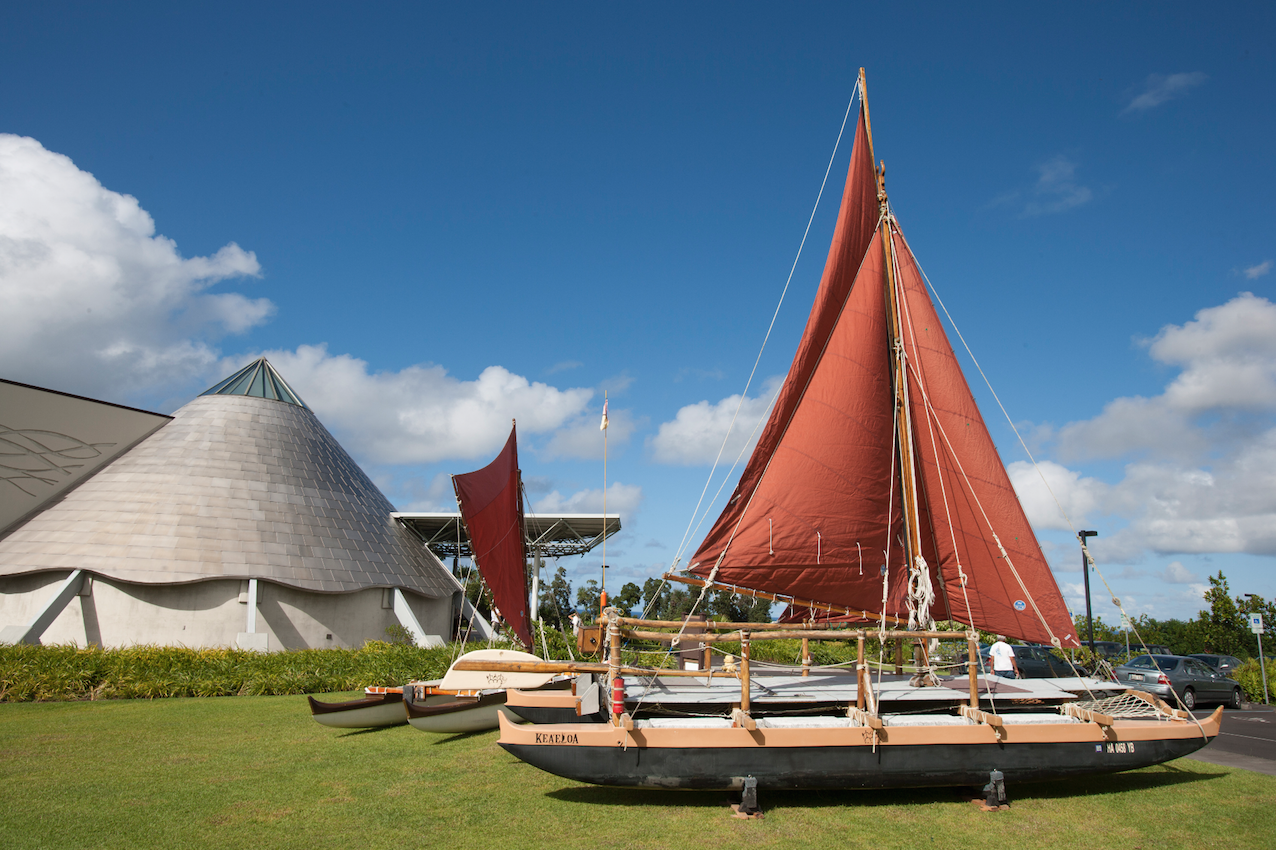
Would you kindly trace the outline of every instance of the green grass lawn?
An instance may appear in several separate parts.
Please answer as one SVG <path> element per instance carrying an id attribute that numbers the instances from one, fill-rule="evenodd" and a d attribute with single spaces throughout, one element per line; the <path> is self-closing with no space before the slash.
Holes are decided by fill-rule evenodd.
<path id="1" fill-rule="evenodd" d="M 762 793 L 763 821 L 734 820 L 722 792 L 683 792 L 596 788 L 557 778 L 518 762 L 497 746 L 495 732 L 466 736 L 429 735 L 406 727 L 352 733 L 320 727 L 312 721 L 302 696 L 0 704 L 0 847 L 114 847 L 481 848 L 823 848 L 986 848 L 1000 849 L 1276 847 L 1276 778 L 1187 760 L 1125 774 L 1055 783 L 1009 786 L 1014 807 L 1005 813 L 982 814 L 955 790 Z"/>

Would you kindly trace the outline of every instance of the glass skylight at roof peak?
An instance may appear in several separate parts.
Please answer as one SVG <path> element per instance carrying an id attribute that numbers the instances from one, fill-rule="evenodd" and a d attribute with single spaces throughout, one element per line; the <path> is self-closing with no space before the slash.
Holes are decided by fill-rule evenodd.
<path id="1" fill-rule="evenodd" d="M 276 400 L 296 405 L 308 409 L 308 407 L 269 363 L 265 358 L 259 358 L 204 392 L 200 395 L 241 395 Z"/>

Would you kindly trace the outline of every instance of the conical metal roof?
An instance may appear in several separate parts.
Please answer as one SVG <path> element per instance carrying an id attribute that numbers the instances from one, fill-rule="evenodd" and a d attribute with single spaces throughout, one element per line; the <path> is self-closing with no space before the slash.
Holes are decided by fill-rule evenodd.
<path id="1" fill-rule="evenodd" d="M 460 586 L 433 554 L 391 516 L 394 508 L 307 407 L 289 389 L 290 399 L 218 392 L 202 395 L 179 410 L 172 421 L 0 541 L 0 575 L 80 568 L 128 582 L 167 584 L 222 578 L 258 578 L 313 591 L 346 592 L 371 587 L 401 587 L 435 598 L 452 594 Z M 248 386 L 287 387 L 261 359 Z"/>
<path id="2" fill-rule="evenodd" d="M 309 409 L 308 407 L 266 359 L 262 357 L 254 361 L 232 375 L 207 390 L 200 395 L 239 395 L 277 400 L 296 405 Z"/>

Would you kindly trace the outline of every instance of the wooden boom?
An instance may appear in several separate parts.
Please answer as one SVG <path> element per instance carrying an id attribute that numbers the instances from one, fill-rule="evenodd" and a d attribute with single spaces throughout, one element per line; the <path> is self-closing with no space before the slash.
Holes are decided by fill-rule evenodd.
<path id="1" fill-rule="evenodd" d="M 906 620 L 895 617 L 862 610 L 784 595 L 775 594 L 718 582 L 712 582 L 712 586 L 743 596 L 777 602 L 783 602 L 795 607 L 803 607 L 839 616 L 848 616 L 859 617 L 867 621 L 879 621 L 896 625 L 906 625 Z M 704 587 L 710 583 L 703 579 L 666 573 L 661 577 L 668 581 L 683 583 L 696 587 Z"/>
<path id="2" fill-rule="evenodd" d="M 471 661 L 459 660 L 452 665 L 452 669 L 462 671 L 527 673 L 588 673 L 607 674 L 616 669 L 605 663 L 531 661 Z M 738 674 L 719 671 L 700 671 L 620 666 L 619 671 L 622 675 L 703 678 L 713 677 L 738 679 Z"/>

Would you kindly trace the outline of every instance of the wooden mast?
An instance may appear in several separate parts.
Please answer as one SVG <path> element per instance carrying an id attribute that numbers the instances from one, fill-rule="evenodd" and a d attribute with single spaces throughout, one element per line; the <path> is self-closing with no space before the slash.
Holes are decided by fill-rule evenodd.
<path id="1" fill-rule="evenodd" d="M 913 459 L 911 412 L 908 393 L 907 368 L 902 328 L 903 320 L 894 272 L 893 231 L 887 196 L 884 185 L 884 162 L 876 171 L 877 178 L 882 240 L 885 263 L 884 281 L 892 362 L 892 384 L 897 422 L 896 441 L 900 463 L 901 496 L 905 529 L 905 559 L 907 568 L 911 568 L 915 559 L 921 552 L 921 545 L 915 464 Z M 860 68 L 859 83 L 870 155 L 873 159 L 872 137 L 864 69 Z"/>

